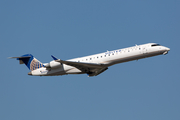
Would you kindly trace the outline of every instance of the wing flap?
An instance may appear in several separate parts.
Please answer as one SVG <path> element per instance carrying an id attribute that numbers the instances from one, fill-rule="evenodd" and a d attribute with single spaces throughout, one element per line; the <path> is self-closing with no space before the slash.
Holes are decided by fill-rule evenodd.
<path id="1" fill-rule="evenodd" d="M 108 69 L 106 66 L 105 68 L 93 70 L 95 71 L 88 74 L 90 76 L 88 77 L 95 76 L 96 76 L 100 74 Z"/>

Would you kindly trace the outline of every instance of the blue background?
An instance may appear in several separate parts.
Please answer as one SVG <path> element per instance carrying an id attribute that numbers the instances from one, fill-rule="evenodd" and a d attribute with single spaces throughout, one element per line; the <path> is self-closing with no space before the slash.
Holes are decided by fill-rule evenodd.
<path id="1" fill-rule="evenodd" d="M 119 120 L 121 119 L 126 120 L 180 120 L 180 79 L 179 75 L 180 59 L 179 51 L 180 37 L 180 0 L 151 0 L 147 1 L 139 0 L 128 0 L 124 1 L 118 0 L 93 0 L 89 1 L 81 0 L 50 0 L 33 0 L 29 1 L 21 0 L 8 0 L 10 1 L 0 0 L 0 38 L 1 42 L 0 47 L 1 58 L 0 81 L 0 120 L 37 120 L 41 119 L 46 120 Z M 29 71 L 26 66 L 18 64 L 17 60 L 6 59 L 12 56 L 20 56 L 24 54 L 31 53 L 41 62 L 46 63 L 53 59 L 49 55 L 54 55 L 59 58 L 64 60 L 104 52 L 107 50 L 113 50 L 152 42 L 159 43 L 172 49 L 168 54 L 126 63 L 119 64 L 111 67 L 106 71 L 98 76 L 88 78 L 86 74 L 82 75 L 71 75 L 48 77 L 30 76 L 26 75 Z"/>

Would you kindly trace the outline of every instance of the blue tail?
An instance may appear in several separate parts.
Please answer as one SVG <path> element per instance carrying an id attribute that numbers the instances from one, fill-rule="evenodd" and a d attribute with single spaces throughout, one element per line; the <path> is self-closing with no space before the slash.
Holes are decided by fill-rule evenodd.
<path id="1" fill-rule="evenodd" d="M 39 61 L 35 58 L 34 59 L 33 55 L 29 54 L 26 54 L 20 57 L 11 57 L 14 58 L 18 58 L 16 59 L 20 61 L 20 64 L 24 64 L 32 71 L 38 69 L 42 67 L 44 67 L 44 65 Z"/>

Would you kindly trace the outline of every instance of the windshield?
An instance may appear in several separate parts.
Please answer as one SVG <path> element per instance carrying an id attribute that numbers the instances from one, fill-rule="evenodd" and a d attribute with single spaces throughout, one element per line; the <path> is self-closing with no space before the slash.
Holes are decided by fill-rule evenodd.
<path id="1" fill-rule="evenodd" d="M 155 44 L 151 45 L 152 47 L 157 46 L 162 46 L 159 44 Z"/>

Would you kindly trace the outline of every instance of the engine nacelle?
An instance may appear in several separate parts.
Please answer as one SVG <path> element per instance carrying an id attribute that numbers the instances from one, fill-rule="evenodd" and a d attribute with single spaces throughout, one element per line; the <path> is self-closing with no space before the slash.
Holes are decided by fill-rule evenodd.
<path id="1" fill-rule="evenodd" d="M 58 68 L 62 66 L 62 64 L 60 62 L 52 61 L 44 66 L 47 68 Z"/>

